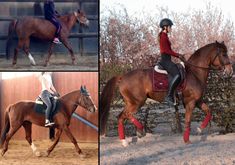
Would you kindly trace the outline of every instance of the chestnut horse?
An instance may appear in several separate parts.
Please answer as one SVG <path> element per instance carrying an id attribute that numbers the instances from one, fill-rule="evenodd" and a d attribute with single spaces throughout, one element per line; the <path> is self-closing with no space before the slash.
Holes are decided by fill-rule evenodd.
<path id="1" fill-rule="evenodd" d="M 205 91 L 208 75 L 210 69 L 223 70 L 226 76 L 231 76 L 233 72 L 232 66 L 230 62 L 229 58 L 227 54 L 227 49 L 224 42 L 220 43 L 216 41 L 216 42 L 207 45 L 199 49 L 185 62 L 186 66 L 186 88 L 182 91 L 183 99 L 183 103 L 186 110 L 185 117 L 185 129 L 183 138 L 185 143 L 191 143 L 189 139 L 190 131 L 190 126 L 191 118 L 193 110 L 196 106 L 203 110 L 206 114 L 206 116 L 200 127 L 198 130 L 200 131 L 205 128 L 212 117 L 210 108 L 202 101 L 202 97 Z M 105 134 L 105 129 L 110 107 L 110 106 L 115 89 L 117 85 L 125 103 L 125 108 L 120 114 L 118 118 L 118 127 L 119 137 L 123 145 L 125 146 L 129 145 L 125 139 L 124 126 L 123 124 L 124 120 L 129 119 L 137 128 L 137 132 L 143 133 L 143 128 L 142 124 L 133 117 L 133 113 L 136 113 L 139 108 L 144 104 L 147 98 L 150 98 L 157 101 L 162 102 L 166 96 L 166 92 L 153 92 L 152 86 L 152 81 L 149 75 L 152 69 L 138 69 L 130 72 L 124 75 L 111 78 L 107 83 L 103 90 L 101 95 L 100 106 L 101 111 L 100 115 L 101 135 Z"/>
<path id="2" fill-rule="evenodd" d="M 45 123 L 45 114 L 39 113 L 34 110 L 36 103 L 31 101 L 21 101 L 16 103 L 9 106 L 8 107 L 5 112 L 5 124 L 1 138 L 2 153 L 2 157 L 8 149 L 8 145 L 9 141 L 21 126 L 25 128 L 26 139 L 30 145 L 34 153 L 39 157 L 39 153 L 36 147 L 32 142 L 31 134 L 32 128 L 32 123 L 44 127 Z M 57 130 L 55 139 L 53 144 L 47 151 L 48 156 L 52 151 L 57 144 L 63 131 L 64 131 L 74 145 L 77 153 L 82 156 L 82 152 L 78 145 L 76 140 L 71 132 L 69 128 L 71 117 L 73 113 L 79 105 L 87 110 L 94 113 L 97 109 L 93 102 L 91 97 L 85 87 L 81 87 L 80 89 L 69 93 L 65 95 L 58 99 L 59 105 L 56 113 L 53 117 L 53 121 L 56 122 L 54 126 Z"/>
<path id="3" fill-rule="evenodd" d="M 47 66 L 49 62 L 50 57 L 52 53 L 52 50 L 54 45 L 53 41 L 56 28 L 52 23 L 47 20 L 38 18 L 30 17 L 24 17 L 24 18 L 16 20 L 14 20 L 10 23 L 8 31 L 8 35 L 6 47 L 6 56 L 9 60 L 10 54 L 9 56 L 10 50 L 10 45 L 14 32 L 16 32 L 18 39 L 18 46 L 14 49 L 13 65 L 16 65 L 17 61 L 17 55 L 19 50 L 23 48 L 24 51 L 30 60 L 30 61 L 32 65 L 36 65 L 35 61 L 31 54 L 30 53 L 29 49 L 30 41 L 30 37 L 33 37 L 38 38 L 42 40 L 49 41 L 51 42 L 49 48 L 48 55 L 45 61 L 45 66 Z M 60 34 L 60 40 L 69 51 L 72 59 L 72 64 L 75 64 L 75 57 L 71 46 L 68 41 L 68 37 L 72 28 L 75 24 L 76 22 L 80 22 L 83 26 L 84 25 L 88 26 L 89 22 L 85 15 L 82 11 L 79 10 L 70 14 L 58 17 L 58 19 L 61 23 L 62 27 Z"/>

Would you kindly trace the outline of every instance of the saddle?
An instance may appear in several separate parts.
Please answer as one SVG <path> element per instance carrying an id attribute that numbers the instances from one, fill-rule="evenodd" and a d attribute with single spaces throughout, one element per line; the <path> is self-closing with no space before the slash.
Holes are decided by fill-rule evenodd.
<path id="1" fill-rule="evenodd" d="M 47 107 L 46 105 L 39 96 L 38 96 L 35 101 L 35 105 L 34 109 L 37 113 L 44 114 L 45 116 L 45 112 Z M 58 99 L 59 98 L 51 97 L 50 100 L 52 104 L 51 112 L 50 114 L 50 118 L 48 119 L 52 119 L 53 117 L 58 111 L 60 104 L 60 103 Z"/>
<path id="2" fill-rule="evenodd" d="M 152 81 L 153 86 L 153 90 L 154 92 L 158 92 L 167 91 L 168 89 L 168 83 L 169 85 L 168 78 L 168 74 L 166 70 L 164 70 L 162 66 L 158 63 L 152 70 L 152 72 L 150 72 L 150 77 Z M 181 92 L 185 88 L 186 84 L 185 73 L 185 68 L 184 63 L 180 62 L 182 63 L 177 63 L 177 66 L 179 70 L 181 78 L 181 81 L 178 87 L 177 88 L 177 92 Z"/>

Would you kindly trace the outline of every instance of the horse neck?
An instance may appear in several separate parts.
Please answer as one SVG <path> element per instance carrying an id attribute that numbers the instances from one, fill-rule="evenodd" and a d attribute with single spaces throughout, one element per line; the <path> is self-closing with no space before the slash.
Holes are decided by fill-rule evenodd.
<path id="1" fill-rule="evenodd" d="M 62 22 L 66 25 L 69 30 L 70 31 L 75 24 L 77 20 L 76 19 L 75 15 L 74 14 L 70 14 L 65 16 L 61 16 L 61 18 L 60 18 Z"/>
<path id="2" fill-rule="evenodd" d="M 208 77 L 209 69 L 202 69 L 205 68 L 209 68 L 211 56 L 211 48 L 208 48 L 208 46 L 206 46 L 197 51 L 189 58 L 188 62 L 191 63 L 188 65 L 187 66 L 190 70 L 202 83 L 206 84 L 207 79 Z M 191 64 L 195 65 L 194 66 L 190 66 L 190 65 Z M 200 66 L 198 67 L 194 67 L 196 66 Z M 201 67 L 203 68 L 200 68 Z"/>
<path id="3" fill-rule="evenodd" d="M 74 91 L 61 97 L 61 101 L 62 101 L 66 108 L 66 113 L 70 116 L 71 116 L 78 106 L 78 101 L 80 96 L 80 92 L 78 91 Z"/>

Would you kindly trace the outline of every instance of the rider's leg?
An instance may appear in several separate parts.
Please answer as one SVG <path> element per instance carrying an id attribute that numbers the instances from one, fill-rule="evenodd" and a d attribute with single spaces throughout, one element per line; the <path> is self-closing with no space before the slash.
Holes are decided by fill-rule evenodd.
<path id="1" fill-rule="evenodd" d="M 160 63 L 168 73 L 168 77 L 169 85 L 168 92 L 166 97 L 166 101 L 171 105 L 174 105 L 175 102 L 174 97 L 174 92 L 177 87 L 180 83 L 181 80 L 177 65 L 171 61 L 171 56 L 167 54 L 162 54 Z"/>
<path id="2" fill-rule="evenodd" d="M 45 126 L 50 126 L 54 124 L 55 123 L 51 123 L 49 119 L 50 115 L 50 113 L 52 105 L 50 99 L 50 93 L 49 92 L 45 90 L 45 91 L 42 92 L 41 97 L 42 100 L 47 106 L 45 114 L 46 119 L 45 122 Z"/>
<path id="3" fill-rule="evenodd" d="M 53 42 L 56 43 L 60 43 L 59 38 L 60 33 L 61 29 L 61 25 L 59 21 L 55 18 L 53 18 L 49 21 L 51 21 L 52 24 L 53 22 L 53 24 L 56 28 L 55 37 Z"/>

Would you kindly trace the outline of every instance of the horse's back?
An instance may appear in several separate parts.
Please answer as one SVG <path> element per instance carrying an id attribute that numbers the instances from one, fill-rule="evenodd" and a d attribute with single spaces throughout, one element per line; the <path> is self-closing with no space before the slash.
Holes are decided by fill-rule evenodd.
<path id="1" fill-rule="evenodd" d="M 31 107 L 32 109 L 35 105 L 35 102 L 31 101 L 18 101 L 20 102 L 16 102 L 16 103 L 11 105 L 11 110 L 9 111 L 26 111 L 31 110 Z"/>
<path id="2" fill-rule="evenodd" d="M 151 69 L 137 69 L 132 71 L 131 71 L 126 74 L 122 76 L 122 79 L 119 85 L 119 88 L 121 93 L 125 93 L 127 90 L 130 93 L 134 92 L 135 93 L 143 93 L 141 92 L 147 93 L 152 90 L 152 84 L 150 79 L 150 75 Z"/>
<path id="3" fill-rule="evenodd" d="M 56 29 L 54 25 L 47 20 L 42 18 L 38 18 L 30 16 L 26 16 L 22 18 L 17 20 L 17 25 L 16 29 L 18 36 L 27 37 L 31 36 L 31 35 L 35 37 L 45 39 L 49 39 L 49 40 L 53 38 Z"/>

